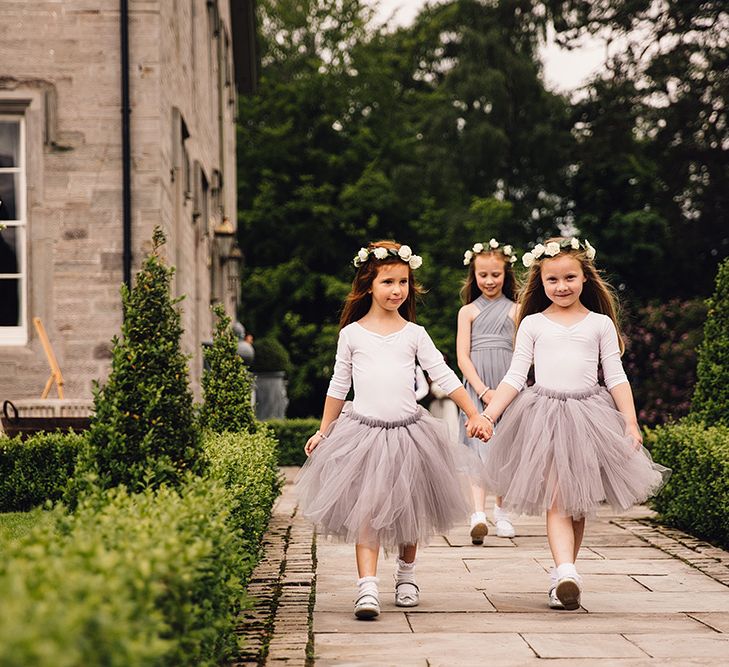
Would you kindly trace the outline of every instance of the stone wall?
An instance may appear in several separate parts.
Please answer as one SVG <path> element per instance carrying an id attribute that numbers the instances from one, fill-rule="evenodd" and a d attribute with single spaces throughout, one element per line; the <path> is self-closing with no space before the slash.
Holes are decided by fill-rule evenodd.
<path id="1" fill-rule="evenodd" d="M 120 32 L 118 4 L 77 0 L 4 1 L 0 6 L 0 110 L 4 99 L 25 101 L 27 182 L 28 344 L 19 346 L 0 345 L 0 399 L 38 397 L 50 372 L 31 322 L 34 315 L 42 318 L 66 380 L 66 397 L 89 398 L 93 381 L 108 374 L 110 341 L 121 327 L 120 285 L 122 281 L 122 190 L 120 88 Z M 139 267 L 155 225 L 161 224 L 168 237 L 167 258 L 176 265 L 175 294 L 183 296 L 184 350 L 193 356 L 191 366 L 194 389 L 199 391 L 201 341 L 211 337 L 210 300 L 222 300 L 232 314 L 236 297 L 222 274 L 226 268 L 216 256 L 211 230 L 225 215 L 235 222 L 234 82 L 226 76 L 226 58 L 232 60 L 228 1 L 209 6 L 206 1 L 168 2 L 161 0 L 130 0 L 130 43 L 133 272 Z"/>

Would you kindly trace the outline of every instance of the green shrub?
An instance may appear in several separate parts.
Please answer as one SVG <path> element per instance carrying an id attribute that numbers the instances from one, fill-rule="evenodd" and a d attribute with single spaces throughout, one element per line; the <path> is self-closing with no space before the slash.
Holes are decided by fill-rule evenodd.
<path id="1" fill-rule="evenodd" d="M 721 424 L 729 426 L 729 257 L 719 267 L 716 280 L 716 288 L 714 294 L 707 302 L 708 312 L 704 330 L 704 339 L 698 353 L 697 382 L 692 402 L 692 414 L 710 424 Z"/>
<path id="2" fill-rule="evenodd" d="M 71 433 L 50 432 L 34 434 L 23 441 L 19 437 L 11 438 L 0 438 L 0 512 L 25 511 L 48 500 L 55 501 L 61 498 L 69 478 L 73 473 L 79 452 L 84 441 L 84 435 Z"/>
<path id="3" fill-rule="evenodd" d="M 254 346 L 255 355 L 252 367 L 255 373 L 279 371 L 283 371 L 289 375 L 291 368 L 291 361 L 287 350 L 277 339 L 270 337 L 266 337 L 257 340 Z"/>
<path id="4" fill-rule="evenodd" d="M 95 412 L 88 435 L 88 445 L 82 452 L 68 499 L 71 503 L 90 479 L 103 488 L 109 488 L 122 484 L 133 491 L 162 484 L 179 485 L 188 471 L 199 473 L 203 465 L 200 433 L 193 410 L 193 398 L 189 387 L 187 361 L 180 348 L 181 327 L 180 314 L 169 294 L 170 280 L 175 270 L 164 265 L 159 250 L 166 240 L 158 227 L 153 236 L 153 250 L 145 260 L 132 289 L 122 286 L 123 315 L 122 338 L 113 340 L 112 369 L 106 385 L 95 392 Z"/>
<path id="5" fill-rule="evenodd" d="M 165 487 L 130 496 L 123 488 L 85 497 L 73 515 L 65 515 L 57 508 L 54 526 L 42 525 L 23 541 L 11 544 L 0 565 L 0 666 L 25 665 L 49 666 L 216 665 L 236 654 L 236 638 L 232 628 L 242 593 L 241 576 L 245 566 L 240 538 L 229 528 L 228 493 L 220 482 L 195 478 L 182 487 L 182 494 Z"/>
<path id="6" fill-rule="evenodd" d="M 226 431 L 247 431 L 251 432 L 255 430 L 255 419 L 251 399 L 252 379 L 243 360 L 237 353 L 237 339 L 230 326 L 231 321 L 220 304 L 214 307 L 217 320 L 212 347 L 204 349 L 204 355 L 209 368 L 203 372 L 202 381 L 204 401 L 200 411 L 200 423 L 202 427 L 220 433 Z"/>
<path id="7" fill-rule="evenodd" d="M 725 547 L 729 547 L 729 426 L 707 426 L 701 422 L 685 420 L 681 422 L 661 426 L 649 432 L 646 443 L 656 461 L 671 468 L 673 472 L 667 484 L 654 500 L 654 506 L 666 523 L 686 530 L 697 536 L 720 543 Z"/>
<path id="8" fill-rule="evenodd" d="M 272 429 L 278 441 L 278 451 L 279 465 L 286 466 L 296 466 L 303 465 L 307 458 L 304 452 L 304 447 L 308 439 L 316 432 L 320 425 L 320 420 L 315 418 L 300 418 L 296 419 L 273 419 L 266 422 Z"/>
<path id="9" fill-rule="evenodd" d="M 205 449 L 210 465 L 209 474 L 224 484 L 229 494 L 230 524 L 242 537 L 248 560 L 247 575 L 257 562 L 262 537 L 267 527 L 273 503 L 280 492 L 281 481 L 277 466 L 276 441 L 271 430 L 262 425 L 255 434 L 235 433 L 228 432 L 221 434 L 207 433 L 204 440 Z"/>

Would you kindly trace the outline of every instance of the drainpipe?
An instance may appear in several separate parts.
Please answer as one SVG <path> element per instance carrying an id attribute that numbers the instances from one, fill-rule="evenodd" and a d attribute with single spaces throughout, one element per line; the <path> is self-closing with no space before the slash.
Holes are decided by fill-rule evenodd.
<path id="1" fill-rule="evenodd" d="M 121 84 L 122 146 L 122 207 L 123 229 L 123 269 L 124 283 L 131 288 L 132 242 L 131 207 L 131 159 L 130 136 L 130 112 L 129 53 L 129 21 L 128 0 L 120 0 L 120 39 Z"/>

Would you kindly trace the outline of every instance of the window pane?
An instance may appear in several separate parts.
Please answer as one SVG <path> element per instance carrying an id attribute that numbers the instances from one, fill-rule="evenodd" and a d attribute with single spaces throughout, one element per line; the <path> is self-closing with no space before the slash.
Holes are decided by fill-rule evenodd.
<path id="1" fill-rule="evenodd" d="M 18 279 L 0 279 L 0 327 L 21 326 L 20 315 L 20 295 L 21 281 Z"/>
<path id="2" fill-rule="evenodd" d="M 16 194 L 19 178 L 19 174 L 10 173 L 0 174 L 0 220 L 18 220 L 18 212 L 16 206 Z"/>
<path id="3" fill-rule="evenodd" d="M 0 121 L 0 167 L 17 167 L 19 160 L 19 123 L 11 121 Z"/>
<path id="4" fill-rule="evenodd" d="M 20 251 L 20 238 L 21 230 L 14 227 L 8 227 L 0 232 L 0 274 L 12 274 L 19 273 L 19 264 L 18 260 Z"/>

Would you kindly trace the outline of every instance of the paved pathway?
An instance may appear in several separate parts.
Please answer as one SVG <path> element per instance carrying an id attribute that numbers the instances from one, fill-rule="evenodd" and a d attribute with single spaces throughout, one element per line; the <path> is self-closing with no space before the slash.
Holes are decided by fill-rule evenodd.
<path id="1" fill-rule="evenodd" d="M 284 558 L 279 584 L 283 602 L 276 609 L 267 664 L 402 666 L 537 665 L 603 666 L 642 665 L 729 665 L 729 554 L 676 531 L 658 528 L 645 521 L 652 513 L 644 507 L 617 518 L 606 512 L 589 524 L 577 568 L 585 579 L 581 610 L 571 612 L 549 610 L 546 601 L 550 557 L 542 519 L 517 519 L 517 537 L 508 540 L 489 536 L 482 547 L 471 546 L 465 522 L 446 536 L 440 536 L 419 555 L 417 574 L 422 593 L 421 606 L 407 611 L 393 606 L 393 557 L 380 562 L 381 615 L 375 622 L 356 621 L 352 615 L 355 573 L 353 547 L 314 538 L 310 527 L 297 515 L 290 483 L 278 504 L 272 523 L 285 518 L 289 526 L 292 571 L 287 576 Z M 314 616 L 307 628 L 303 611 L 305 597 Z M 287 587 L 297 593 L 288 604 L 285 599 Z"/>

